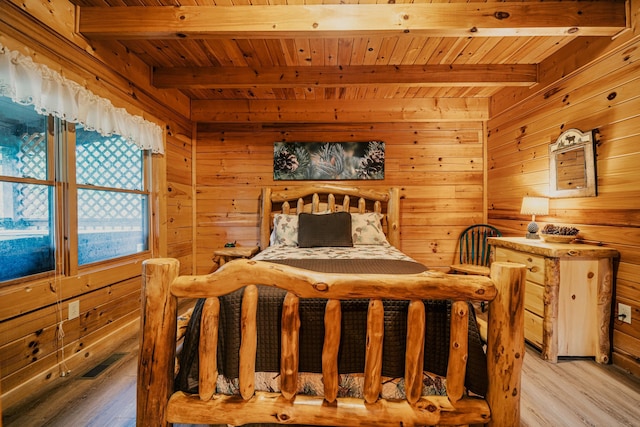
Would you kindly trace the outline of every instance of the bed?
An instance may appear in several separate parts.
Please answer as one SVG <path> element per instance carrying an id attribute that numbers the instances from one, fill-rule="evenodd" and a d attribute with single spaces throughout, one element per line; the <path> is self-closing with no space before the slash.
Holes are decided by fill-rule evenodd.
<path id="1" fill-rule="evenodd" d="M 311 269 L 305 260 L 281 261 L 261 254 L 255 259 L 230 261 L 211 275 L 179 276 L 178 260 L 164 258 L 147 260 L 143 267 L 143 302 L 137 390 L 137 424 L 145 427 L 178 423 L 236 425 L 257 424 L 282 424 L 335 426 L 366 425 L 458 425 L 481 424 L 511 426 L 519 424 L 520 374 L 524 352 L 523 295 L 525 267 L 519 264 L 492 263 L 490 276 L 452 275 L 420 269 L 385 270 L 386 261 L 356 261 L 359 267 L 351 271 L 353 262 L 333 259 Z M 282 190 L 263 189 L 261 197 L 260 245 L 275 258 L 289 250 L 280 246 L 299 246 L 312 253 L 323 245 L 338 245 L 338 252 L 349 252 L 354 246 L 365 246 L 370 253 L 388 245 L 391 253 L 400 246 L 400 197 L 398 188 L 381 191 L 331 185 L 310 185 Z M 177 298 L 199 298 L 196 386 L 175 386 L 184 382 L 174 375 Z M 486 352 L 486 388 L 478 391 L 472 380 L 479 356 L 471 338 L 475 323 L 471 302 L 484 302 L 489 306 Z M 277 326 L 271 326 L 274 315 L 265 316 L 265 294 L 278 293 Z M 444 367 L 441 352 L 429 337 L 435 328 L 446 332 Z M 347 327 L 354 305 L 363 339 L 344 339 L 355 333 Z M 343 382 L 352 374 L 360 380 L 356 393 L 345 393 Z M 425 378 L 443 378 L 436 393 L 425 392 Z M 222 344 L 236 333 L 228 325 L 236 323 L 238 346 L 227 348 Z M 352 245 L 336 243 L 344 233 L 326 230 L 349 229 Z M 356 219 L 376 228 L 376 232 L 362 236 Z M 345 356 L 362 353 L 345 374 Z M 295 219 L 300 222 L 297 232 L 278 226 Z M 221 378 L 234 377 L 234 390 L 221 387 Z M 305 378 L 320 378 L 320 387 L 307 387 Z M 432 354 L 439 355 L 438 373 L 432 373 Z M 276 384 L 265 384 L 260 376 L 264 370 Z M 235 301 L 233 320 L 228 321 L 229 301 Z M 394 394 L 385 392 L 391 376 L 395 381 Z M 282 239 L 299 237 L 300 241 L 283 245 Z M 402 353 L 400 362 L 388 353 Z M 356 350 L 345 345 L 356 341 Z M 226 366 L 233 355 L 232 368 Z"/>

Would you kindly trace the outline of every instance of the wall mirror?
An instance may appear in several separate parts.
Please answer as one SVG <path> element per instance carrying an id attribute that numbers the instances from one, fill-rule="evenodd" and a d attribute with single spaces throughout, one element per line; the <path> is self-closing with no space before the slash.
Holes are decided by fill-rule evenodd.
<path id="1" fill-rule="evenodd" d="M 584 133 L 577 129 L 569 129 L 561 134 L 555 142 L 549 146 L 550 170 L 550 197 L 588 197 L 597 195 L 597 189 L 595 159 L 595 149 L 593 131 Z"/>

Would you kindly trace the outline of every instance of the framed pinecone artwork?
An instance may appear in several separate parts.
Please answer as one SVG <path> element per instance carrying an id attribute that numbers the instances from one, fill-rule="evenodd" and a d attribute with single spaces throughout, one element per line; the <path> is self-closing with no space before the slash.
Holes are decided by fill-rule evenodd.
<path id="1" fill-rule="evenodd" d="M 274 142 L 274 180 L 384 180 L 385 148 L 385 143 L 381 141 L 370 141 L 366 142 Z"/>

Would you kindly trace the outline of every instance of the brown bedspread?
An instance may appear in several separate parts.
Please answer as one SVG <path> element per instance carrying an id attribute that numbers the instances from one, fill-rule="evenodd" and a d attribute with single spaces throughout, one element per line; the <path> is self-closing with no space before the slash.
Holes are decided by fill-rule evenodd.
<path id="1" fill-rule="evenodd" d="M 280 325 L 282 304 L 286 291 L 266 286 L 259 286 L 258 318 L 256 371 L 279 372 Z M 359 373 L 364 371 L 364 360 L 366 341 L 366 323 L 368 300 L 342 301 L 342 330 L 339 360 L 339 373 Z M 301 299 L 300 304 L 300 354 L 299 371 L 321 373 L 321 359 L 324 334 L 324 312 L 326 299 Z M 238 357 L 240 345 L 240 311 L 243 289 L 220 299 L 220 323 L 218 353 L 218 372 L 230 378 L 238 377 Z M 448 361 L 450 301 L 426 301 L 426 332 L 424 362 L 425 370 L 438 375 L 445 375 Z M 326 259 L 269 261 L 322 272 L 339 273 L 413 274 L 427 270 L 424 265 L 408 261 L 372 259 L 366 260 Z M 404 373 L 404 363 L 406 343 L 406 318 L 408 301 L 383 300 L 385 315 L 383 359 L 383 375 L 389 377 L 402 377 Z M 201 309 L 204 300 L 199 300 L 194 308 L 180 357 L 180 369 L 176 379 L 176 390 L 195 392 L 194 386 L 197 382 L 197 354 Z M 486 359 L 474 315 L 470 315 L 469 327 L 469 355 L 467 365 L 466 387 L 474 393 L 485 396 L 487 384 Z M 471 303 L 469 312 L 474 313 Z"/>

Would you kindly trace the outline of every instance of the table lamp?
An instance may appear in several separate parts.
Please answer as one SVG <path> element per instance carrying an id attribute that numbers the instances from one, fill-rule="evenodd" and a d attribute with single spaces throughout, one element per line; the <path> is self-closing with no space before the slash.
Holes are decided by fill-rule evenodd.
<path id="1" fill-rule="evenodd" d="M 531 239 L 539 239 L 538 230 L 538 226 L 535 220 L 535 215 L 547 215 L 549 211 L 549 199 L 544 197 L 533 197 L 525 196 L 522 201 L 521 214 L 532 215 L 532 221 L 528 224 L 526 238 Z"/>

